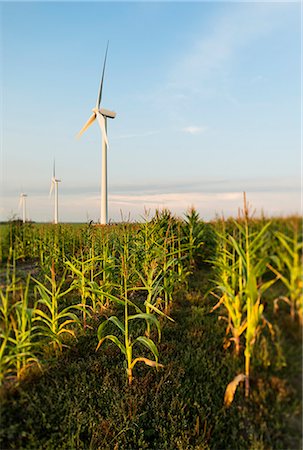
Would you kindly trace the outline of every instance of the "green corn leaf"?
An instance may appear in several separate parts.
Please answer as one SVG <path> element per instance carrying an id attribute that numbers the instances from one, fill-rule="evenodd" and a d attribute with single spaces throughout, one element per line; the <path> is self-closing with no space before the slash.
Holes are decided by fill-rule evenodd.
<path id="1" fill-rule="evenodd" d="M 52 320 L 51 319 L 45 312 L 39 309 L 36 309 L 35 313 L 37 317 L 36 317 L 32 320 L 36 321 L 34 320 L 43 320 L 43 319 L 48 322 L 46 323 L 51 323 Z"/>
<path id="2" fill-rule="evenodd" d="M 63 328 L 65 328 L 68 324 L 75 323 L 75 320 L 73 319 L 68 319 L 61 324 L 60 325 L 60 329 Z"/>
<path id="3" fill-rule="evenodd" d="M 126 351 L 125 347 L 119 340 L 116 336 L 112 335 L 108 335 L 99 340 L 98 344 L 96 348 L 96 352 L 98 350 L 104 341 L 105 340 L 107 339 L 111 341 L 117 345 L 119 349 L 120 349 L 122 353 L 126 355 Z"/>
<path id="4" fill-rule="evenodd" d="M 151 339 L 144 336 L 140 336 L 136 338 L 132 345 L 132 346 L 137 342 L 141 343 L 143 345 L 152 352 L 155 357 L 156 361 L 158 361 L 158 355 L 159 357 L 158 350 L 155 344 Z"/>
<path id="5" fill-rule="evenodd" d="M 173 319 L 162 311 L 149 302 L 147 301 L 145 301 L 144 304 L 145 305 L 149 307 L 150 309 L 154 311 L 158 314 L 164 317 L 173 322 L 175 322 L 174 319 Z"/>
<path id="6" fill-rule="evenodd" d="M 57 333 L 57 337 L 58 336 L 65 333 L 65 334 L 69 334 L 73 336 L 75 338 L 76 336 L 74 331 L 69 329 L 64 328 L 60 328 L 59 332 Z"/>
<path id="7" fill-rule="evenodd" d="M 154 324 L 157 328 L 158 332 L 159 340 L 161 339 L 161 329 L 160 324 L 156 317 L 152 314 L 146 313 L 139 313 L 141 314 L 131 315 L 127 318 L 130 320 L 142 319 L 146 320 L 146 321 Z"/>
<path id="8" fill-rule="evenodd" d="M 288 252 L 290 256 L 294 257 L 294 251 L 292 250 L 287 242 L 287 237 L 284 235 L 278 232 L 277 231 L 276 235 L 280 242 Z M 291 240 L 290 241 L 293 245 L 293 241 Z"/>
<path id="9" fill-rule="evenodd" d="M 250 250 L 254 249 L 254 248 L 256 244 L 261 238 L 265 233 L 271 224 L 271 223 L 269 220 L 264 226 L 254 239 L 254 240 L 251 241 L 250 246 Z"/>
<path id="10" fill-rule="evenodd" d="M 273 267 L 269 264 L 267 266 L 277 277 L 277 278 L 281 279 L 281 280 L 283 283 L 288 289 L 289 290 L 291 290 L 291 284 L 288 279 L 279 272 Z"/>
<path id="11" fill-rule="evenodd" d="M 63 297 L 67 295 L 70 292 L 74 290 L 74 286 L 72 286 L 70 287 L 66 290 L 59 294 L 59 292 L 57 296 L 58 299 Z"/>
<path id="12" fill-rule="evenodd" d="M 65 263 L 72 271 L 73 272 L 78 275 L 78 276 L 82 278 L 83 274 L 80 270 L 76 268 L 77 267 L 73 265 L 70 261 L 66 261 Z"/>
<path id="13" fill-rule="evenodd" d="M 123 323 L 115 316 L 112 316 L 107 319 L 107 322 L 111 322 L 115 324 L 122 332 L 124 336 L 125 333 L 125 328 Z"/>
<path id="14" fill-rule="evenodd" d="M 61 319 L 73 320 L 73 322 L 78 323 L 79 323 L 79 319 L 74 313 L 66 312 L 63 311 L 59 313 L 55 316 L 57 322 Z"/>
<path id="15" fill-rule="evenodd" d="M 111 317 L 102 322 L 99 326 L 97 331 L 97 335 L 99 342 L 103 337 L 103 333 L 105 328 L 108 324 L 110 322 L 114 323 L 122 332 L 124 335 L 125 331 L 124 326 L 116 316 L 111 316 Z"/>
<path id="16" fill-rule="evenodd" d="M 246 268 L 246 256 L 243 249 L 239 246 L 238 242 L 235 240 L 233 236 L 229 236 L 231 243 L 232 241 L 233 246 L 237 252 L 240 257 L 242 258 L 243 264 Z"/>
<path id="17" fill-rule="evenodd" d="M 240 223 L 235 220 L 233 220 L 233 222 L 243 236 L 245 236 L 245 227 L 240 224 Z"/>
<path id="18" fill-rule="evenodd" d="M 278 278 L 274 278 L 276 279 L 270 280 L 267 282 L 262 283 L 259 289 L 259 290 L 261 294 L 261 295 L 267 290 L 276 282 Z"/>
<path id="19" fill-rule="evenodd" d="M 257 300 L 259 295 L 257 287 L 257 281 L 255 276 L 253 272 L 251 272 L 248 276 L 247 284 L 246 288 L 247 296 L 250 297 L 253 303 Z"/>

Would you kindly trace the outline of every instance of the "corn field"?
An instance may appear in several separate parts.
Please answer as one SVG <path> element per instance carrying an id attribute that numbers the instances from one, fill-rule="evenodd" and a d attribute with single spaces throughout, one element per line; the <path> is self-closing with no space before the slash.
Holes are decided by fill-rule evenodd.
<path id="1" fill-rule="evenodd" d="M 9 406 L 10 393 L 43 378 L 47 371 L 55 371 L 55 365 L 81 347 L 81 342 L 89 342 L 91 355 L 97 366 L 102 359 L 104 367 L 110 367 L 113 354 L 119 370 L 115 376 L 122 379 L 121 395 L 132 412 L 127 412 L 124 426 L 111 425 L 115 431 L 103 430 L 98 438 L 90 431 L 90 442 L 75 431 L 67 438 L 66 448 L 148 448 L 154 441 L 165 448 L 211 448 L 214 416 L 209 412 L 203 419 L 194 399 L 180 409 L 192 425 L 191 432 L 184 428 L 182 437 L 166 438 L 167 446 L 139 432 L 134 424 L 141 421 L 136 414 L 135 390 L 155 377 L 157 397 L 167 390 L 166 385 L 182 365 L 185 375 L 194 355 L 174 367 L 174 353 L 166 350 L 173 345 L 172 337 L 181 326 L 183 331 L 176 339 L 181 353 L 192 346 L 197 355 L 207 341 L 206 354 L 218 353 L 229 362 L 216 376 L 220 378 L 221 397 L 217 401 L 225 417 L 232 417 L 233 408 L 251 408 L 259 389 L 256 381 L 260 368 L 268 370 L 275 365 L 280 371 L 288 365 L 281 344 L 285 330 L 280 326 L 283 319 L 300 334 L 303 320 L 302 269 L 302 225 L 299 218 L 277 219 L 253 218 L 245 198 L 244 206 L 237 219 L 219 219 L 211 223 L 204 223 L 193 208 L 182 219 L 174 217 L 168 210 L 157 211 L 154 217 L 145 219 L 142 223 L 124 223 L 106 226 L 84 225 L 48 225 L 13 222 L 1 226 L 0 254 L 1 260 L 0 285 L 0 380 L 2 396 Z M 200 380 L 199 364 L 194 366 L 192 374 L 198 372 L 194 383 L 203 384 L 208 377 L 206 368 Z M 215 350 L 204 334 L 208 325 L 218 344 Z M 30 449 L 31 441 L 26 431 L 19 444 Z M 17 445 L 15 441 L 4 434 L 2 445 Z M 195 338 L 202 335 L 199 345 L 194 349 Z M 191 336 L 184 348 L 181 342 Z M 108 377 L 102 368 L 103 380 Z M 170 406 L 176 400 L 172 396 Z"/>

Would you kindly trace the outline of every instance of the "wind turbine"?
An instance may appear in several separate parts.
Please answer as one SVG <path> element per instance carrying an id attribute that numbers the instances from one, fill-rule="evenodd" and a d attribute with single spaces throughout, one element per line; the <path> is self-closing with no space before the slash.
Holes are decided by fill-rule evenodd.
<path id="1" fill-rule="evenodd" d="M 93 109 L 93 113 L 78 134 L 77 137 L 80 137 L 96 119 L 100 127 L 102 138 L 102 166 L 101 189 L 101 211 L 100 222 L 102 225 L 107 224 L 108 220 L 108 206 L 107 183 L 107 150 L 109 146 L 107 134 L 107 118 L 115 119 L 117 113 L 101 108 L 102 91 L 103 85 L 105 68 L 107 56 L 109 42 L 108 41 L 106 49 L 102 74 L 96 105 Z"/>
<path id="2" fill-rule="evenodd" d="M 27 194 L 23 193 L 20 194 L 19 209 L 22 208 L 22 220 L 24 224 L 26 221 L 26 200 Z"/>
<path id="3" fill-rule="evenodd" d="M 58 224 L 58 183 L 62 181 L 58 179 L 56 179 L 55 174 L 55 162 L 54 160 L 53 169 L 53 175 L 51 180 L 50 195 L 50 197 L 54 188 L 55 201 L 54 206 L 54 224 Z"/>

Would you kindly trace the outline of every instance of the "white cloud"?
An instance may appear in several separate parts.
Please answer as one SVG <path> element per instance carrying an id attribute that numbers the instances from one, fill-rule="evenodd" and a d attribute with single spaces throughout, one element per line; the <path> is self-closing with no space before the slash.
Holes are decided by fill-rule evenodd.
<path id="1" fill-rule="evenodd" d="M 193 125 L 185 127 L 182 130 L 183 132 L 188 133 L 193 135 L 197 135 L 203 133 L 207 130 L 207 127 L 203 126 L 196 126 Z"/>
<path id="2" fill-rule="evenodd" d="M 182 216 L 191 206 L 195 207 L 203 219 L 208 220 L 213 219 L 217 215 L 231 216 L 236 217 L 243 203 L 243 192 L 224 192 L 210 193 L 188 192 L 186 193 L 174 193 L 142 195 L 112 195 L 109 197 L 110 213 L 113 220 L 119 220 L 122 211 L 124 216 L 130 215 L 131 220 L 137 220 L 143 216 L 144 210 L 150 210 L 152 214 L 156 209 L 167 208 L 178 216 Z M 300 197 L 299 193 L 293 194 L 290 200 L 289 193 L 273 192 L 247 192 L 247 200 L 252 207 L 252 211 L 256 210 L 256 215 L 260 214 L 262 210 L 268 216 L 276 216 L 296 214 L 300 213 Z"/>

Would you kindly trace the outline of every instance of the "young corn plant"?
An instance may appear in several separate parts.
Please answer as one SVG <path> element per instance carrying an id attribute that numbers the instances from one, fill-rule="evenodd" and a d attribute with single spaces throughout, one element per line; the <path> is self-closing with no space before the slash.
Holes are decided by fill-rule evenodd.
<path id="1" fill-rule="evenodd" d="M 278 297 L 274 302 L 275 308 L 276 311 L 278 308 L 278 301 L 284 301 L 290 306 L 290 314 L 293 320 L 298 317 L 300 324 L 303 325 L 303 283 L 302 260 L 302 253 L 303 243 L 299 238 L 298 227 L 295 223 L 292 232 L 292 236 L 288 236 L 280 231 L 276 232 L 275 235 L 278 241 L 279 245 L 276 250 L 277 254 L 272 258 L 277 268 L 276 268 L 271 265 L 268 266 L 278 277 L 287 289 L 287 295 Z"/>
<path id="2" fill-rule="evenodd" d="M 85 329 L 87 325 L 87 315 L 89 310 L 94 314 L 96 314 L 98 309 L 101 311 L 108 308 L 110 299 L 107 294 L 111 293 L 114 286 L 110 281 L 111 275 L 111 270 L 113 267 L 112 260 L 108 260 L 104 261 L 103 256 L 91 256 L 89 259 L 85 260 L 83 254 L 81 259 L 73 258 L 72 262 L 68 260 L 65 263 L 71 271 L 74 277 L 72 285 L 80 294 L 81 300 L 81 304 L 77 306 L 82 307 L 83 321 L 83 325 Z"/>
<path id="3" fill-rule="evenodd" d="M 116 285 L 115 272 L 117 267 L 117 263 L 113 255 L 112 241 L 111 240 L 107 233 L 106 235 L 102 235 L 102 240 L 101 251 L 98 255 L 98 273 L 96 274 L 91 273 L 91 283 L 92 293 L 101 311 L 109 308 L 109 296 L 102 294 L 102 292 L 112 293 Z"/>
<path id="4" fill-rule="evenodd" d="M 269 323 L 263 316 L 264 305 L 262 303 L 262 297 L 265 291 L 276 282 L 277 278 L 266 282 L 262 282 L 258 283 L 265 271 L 267 266 L 267 260 L 259 256 L 258 250 L 263 249 L 267 244 L 267 240 L 266 233 L 271 223 L 267 223 L 259 230 L 251 232 L 249 226 L 249 212 L 244 195 L 244 223 L 236 222 L 235 223 L 242 236 L 244 246 L 240 247 L 237 241 L 231 236 L 231 240 L 240 260 L 242 261 L 244 278 L 243 283 L 245 293 L 246 307 L 246 319 L 247 323 L 245 337 L 245 396 L 248 397 L 250 388 L 250 368 L 254 345 L 262 330 L 261 323 L 265 322 L 272 331 L 272 328 Z"/>
<path id="5" fill-rule="evenodd" d="M 212 295 L 220 301 L 212 308 L 211 313 L 222 305 L 227 310 L 227 317 L 219 316 L 228 322 L 226 330 L 226 337 L 231 331 L 232 337 L 225 339 L 224 348 L 228 348 L 233 341 L 236 356 L 240 355 L 240 339 L 247 326 L 247 322 L 245 312 L 245 298 L 243 282 L 243 268 L 242 259 L 238 258 L 234 246 L 226 233 L 224 221 L 222 224 L 222 232 L 218 234 L 220 241 L 220 246 L 217 258 L 213 263 L 216 269 L 217 274 L 216 287 L 220 294 L 211 290 Z M 241 247 L 241 234 L 239 237 Z"/>
<path id="6" fill-rule="evenodd" d="M 14 376 L 14 371 L 15 355 L 9 341 L 11 334 L 12 329 L 11 318 L 14 303 L 13 298 L 13 293 L 15 293 L 16 286 L 14 282 L 14 284 L 7 284 L 0 288 L 0 357 L 0 385 L 2 385 L 5 379 L 9 378 Z"/>
<path id="7" fill-rule="evenodd" d="M 165 213 L 164 219 L 161 215 L 161 226 L 159 229 L 159 222 L 145 222 L 138 236 L 140 238 L 136 241 L 137 247 L 137 260 L 140 263 L 134 267 L 134 272 L 137 278 L 139 287 L 133 290 L 139 290 L 146 291 L 147 297 L 145 304 L 147 313 L 156 312 L 161 309 L 167 312 L 172 303 L 174 290 L 181 280 L 179 276 L 179 257 L 181 250 L 178 246 L 174 228 L 176 228 L 173 218 L 169 216 Z M 164 302 L 164 308 L 161 307 Z M 156 307 L 157 311 L 152 308 Z M 165 225 L 168 228 L 164 229 Z"/>
<path id="8" fill-rule="evenodd" d="M 95 258 L 91 258 L 87 260 L 83 260 L 83 255 L 81 260 L 74 258 L 72 262 L 67 260 L 65 263 L 71 271 L 74 277 L 72 285 L 80 294 L 81 302 L 78 306 L 82 308 L 82 312 L 83 326 L 85 330 L 87 323 L 87 319 L 88 309 L 93 309 L 93 307 L 86 302 L 92 297 L 90 286 L 91 271 L 93 267 L 95 262 Z"/>
<path id="9" fill-rule="evenodd" d="M 67 335 L 75 337 L 75 332 L 69 326 L 73 324 L 80 324 L 79 320 L 75 313 L 73 312 L 74 306 L 69 306 L 60 311 L 60 300 L 75 288 L 71 286 L 64 290 L 62 290 L 66 277 L 66 269 L 64 272 L 59 283 L 57 282 L 53 264 L 51 271 L 51 277 L 46 276 L 47 284 L 46 286 L 38 280 L 33 278 L 33 279 L 36 284 L 36 289 L 40 297 L 37 302 L 37 306 L 34 320 L 37 324 L 38 335 L 45 339 L 47 343 L 51 345 L 55 352 L 62 351 L 63 346 L 67 347 L 63 342 L 63 338 Z"/>
<path id="10" fill-rule="evenodd" d="M 179 285 L 183 285 L 187 288 L 188 287 L 187 280 L 191 272 L 188 269 L 184 263 L 184 261 L 187 257 L 186 252 L 186 245 L 182 242 L 184 242 L 184 237 L 182 231 L 182 226 L 180 222 L 177 223 L 176 240 L 176 266 L 177 278 Z"/>
<path id="11" fill-rule="evenodd" d="M 0 330 L 0 387 L 4 384 L 6 380 L 15 379 L 15 366 L 16 354 L 10 344 L 9 339 L 11 330 L 10 328 L 4 332 L 4 331 Z"/>
<path id="12" fill-rule="evenodd" d="M 35 334 L 35 330 L 37 327 L 33 326 L 33 320 L 35 312 L 35 308 L 30 308 L 28 304 L 28 297 L 30 278 L 30 274 L 27 279 L 24 291 L 21 288 L 21 300 L 14 304 L 12 313 L 10 317 L 12 333 L 10 335 L 8 339 L 14 356 L 14 368 L 15 366 L 17 380 L 20 380 L 27 368 L 34 364 L 41 368 L 38 358 L 35 353 L 35 349 L 39 346 L 38 342 L 34 342 Z"/>
<path id="13" fill-rule="evenodd" d="M 161 310 L 161 306 L 162 300 L 160 295 L 163 290 L 163 270 L 157 263 L 155 259 L 151 263 L 149 268 L 145 268 L 145 270 L 143 274 L 138 271 L 136 271 L 138 278 L 142 281 L 142 286 L 138 287 L 134 287 L 130 290 L 135 291 L 144 291 L 148 294 L 144 303 L 147 320 L 146 321 L 146 335 L 149 339 L 151 331 L 151 325 L 153 322 L 150 318 L 153 312 L 154 313 L 167 318 L 172 321 L 174 320 L 169 317 L 166 313 Z M 160 341 L 160 328 L 159 330 L 158 336 Z M 154 323 L 157 324 L 156 320 Z"/>
<path id="14" fill-rule="evenodd" d="M 13 289 L 13 285 L 7 285 L 2 288 L 0 288 L 0 326 L 3 333 L 5 334 L 7 333 L 10 326 L 10 316 L 13 306 L 13 300 L 10 295 Z"/>
<path id="15" fill-rule="evenodd" d="M 221 277 L 218 287 L 222 294 L 217 306 L 223 305 L 227 309 L 230 326 L 236 346 L 236 353 L 240 353 L 240 336 L 244 337 L 244 353 L 245 373 L 238 377 L 228 385 L 225 398 L 230 399 L 230 393 L 236 389 L 237 384 L 245 379 L 245 396 L 249 397 L 251 364 L 254 346 L 263 329 L 262 325 L 266 324 L 272 333 L 272 327 L 263 315 L 264 306 L 262 302 L 263 293 L 278 279 L 273 279 L 266 282 L 262 281 L 262 276 L 266 270 L 268 257 L 264 255 L 264 249 L 267 244 L 267 231 L 271 222 L 266 223 L 261 229 L 251 229 L 248 206 L 244 195 L 244 204 L 243 219 L 234 222 L 237 231 L 236 235 L 229 234 L 228 238 L 224 239 L 221 267 Z M 230 249 L 226 251 L 226 246 L 230 244 Z M 262 248 L 262 254 L 259 253 Z"/>
<path id="16" fill-rule="evenodd" d="M 204 230 L 204 225 L 200 219 L 197 211 L 192 207 L 185 215 L 185 222 L 183 228 L 185 242 L 187 246 L 188 260 L 190 269 L 193 270 L 198 264 L 198 262 L 201 257 L 201 249 L 204 244 L 203 240 Z"/>
<path id="17" fill-rule="evenodd" d="M 174 229 L 172 221 L 170 221 L 165 236 L 163 243 L 160 249 L 160 254 L 159 263 L 162 269 L 163 277 L 163 290 L 164 298 L 165 312 L 168 313 L 172 305 L 173 301 L 173 294 L 181 280 L 178 275 L 178 263 L 182 262 L 177 260 L 180 252 L 179 248 L 175 248 L 176 238 L 175 232 L 177 232 L 177 228 L 175 231 Z"/>
<path id="18" fill-rule="evenodd" d="M 131 323 L 134 321 L 143 320 L 149 323 L 154 323 L 160 334 L 160 325 L 154 314 L 143 313 L 136 307 L 137 314 L 130 314 L 129 308 L 136 305 L 129 301 L 128 294 L 128 279 L 129 281 L 128 269 L 126 266 L 126 260 L 122 256 L 123 288 L 123 299 L 111 296 L 113 300 L 121 304 L 121 299 L 124 305 L 124 315 L 123 322 L 119 320 L 117 316 L 112 316 L 101 324 L 98 329 L 97 335 L 99 341 L 96 349 L 97 351 L 105 340 L 109 340 L 117 346 L 125 357 L 126 368 L 128 383 L 131 384 L 133 379 L 133 369 L 138 362 L 144 362 L 146 365 L 157 368 L 163 366 L 158 362 L 159 354 L 156 345 L 153 340 L 145 336 L 139 336 L 133 339 L 130 330 Z M 140 344 L 149 350 L 155 358 L 154 360 L 141 356 L 134 357 L 134 349 L 139 344 Z M 112 334 L 105 334 L 105 329 L 109 323 L 114 324 L 118 329 L 121 335 L 120 339 L 116 336 Z"/>

